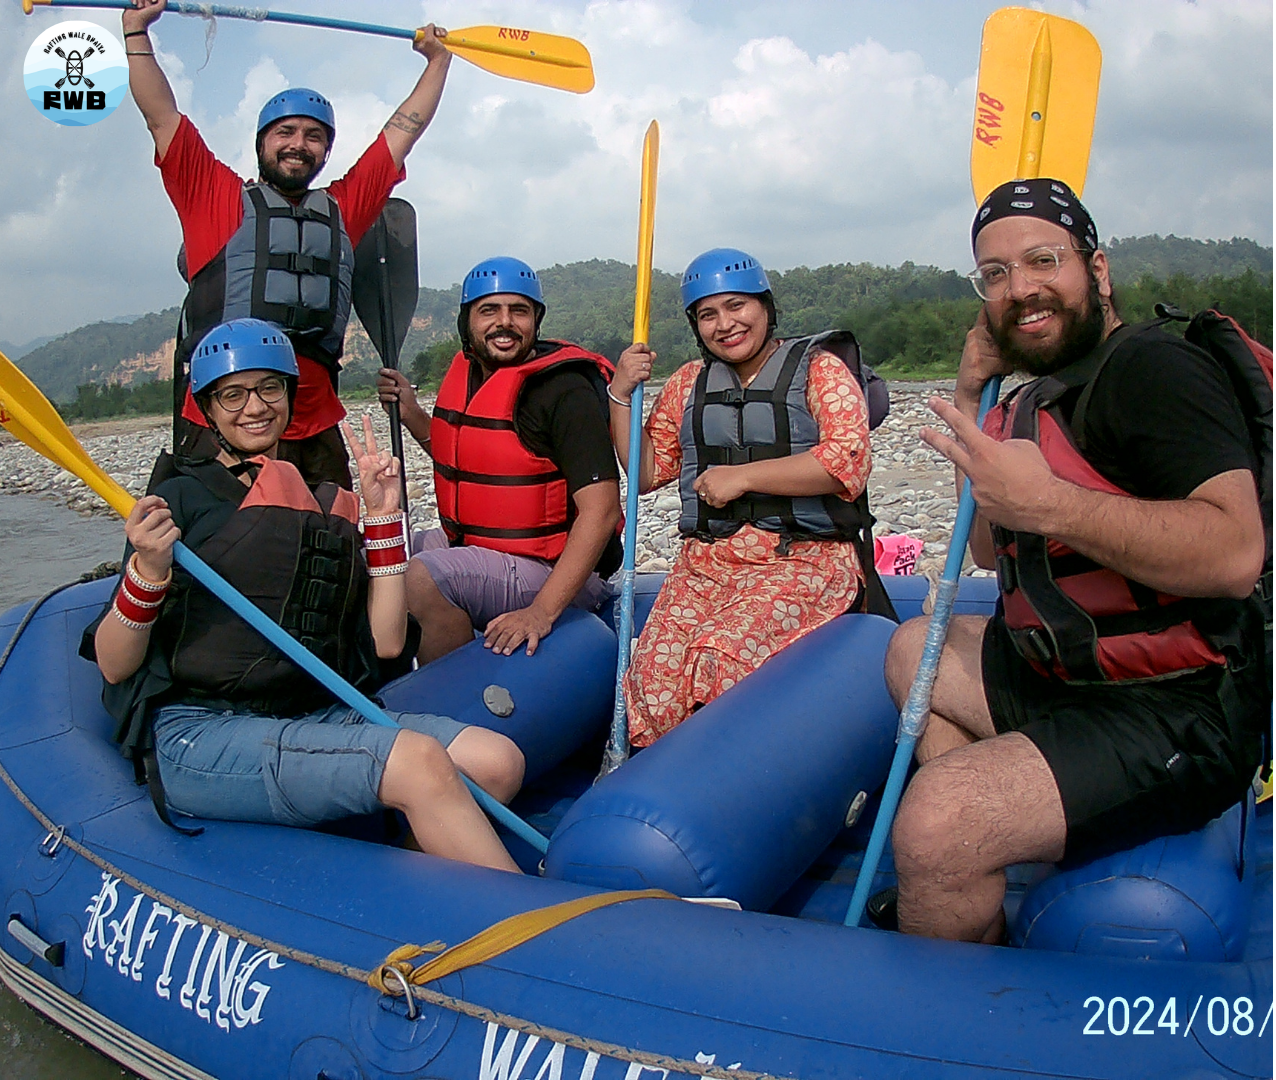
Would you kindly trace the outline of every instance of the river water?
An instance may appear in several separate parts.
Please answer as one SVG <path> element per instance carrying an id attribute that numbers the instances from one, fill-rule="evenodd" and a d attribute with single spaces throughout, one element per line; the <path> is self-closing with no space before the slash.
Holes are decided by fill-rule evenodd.
<path id="1" fill-rule="evenodd" d="M 123 544 L 123 529 L 115 517 L 81 515 L 56 502 L 31 496 L 0 494 L 0 611 L 41 595 L 59 584 L 70 582 L 102 561 L 118 560 Z M 135 1076 L 49 1023 L 0 986 L 0 1076 L 5 1080 L 119 1080 Z M 8 644 L 0 641 L 0 651 Z"/>

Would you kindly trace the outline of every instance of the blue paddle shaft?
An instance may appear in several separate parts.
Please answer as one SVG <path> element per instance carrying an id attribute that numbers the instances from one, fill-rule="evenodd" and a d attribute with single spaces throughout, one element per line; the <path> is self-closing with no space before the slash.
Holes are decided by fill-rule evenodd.
<path id="1" fill-rule="evenodd" d="M 388 727 L 399 727 L 381 708 L 321 661 L 236 590 L 184 544 L 178 541 L 173 550 L 176 561 L 192 576 L 291 660 L 337 697 L 371 723 Z M 461 776 L 479 804 L 488 814 L 543 854 L 548 848 L 547 839 L 463 774 Z"/>
<path id="2" fill-rule="evenodd" d="M 414 40 L 416 31 L 350 20 L 286 12 L 274 12 L 264 9 L 233 5 L 205 4 L 180 0 L 169 0 L 166 10 L 177 14 L 242 19 L 253 21 L 271 21 L 296 25 L 311 26 L 350 31 Z M 127 9 L 133 7 L 131 0 L 52 0 L 49 6 L 100 9 Z"/>
<path id="3" fill-rule="evenodd" d="M 600 774 L 600 779 L 621 765 L 629 755 L 627 712 L 622 685 L 631 660 L 633 630 L 637 519 L 640 478 L 643 398 L 644 383 L 637 383 L 630 396 L 630 420 L 624 540 L 620 605 L 619 609 L 617 670 L 612 724 Z"/>
<path id="4" fill-rule="evenodd" d="M 900 718 L 897 745 L 879 809 L 844 922 L 845 926 L 859 926 L 899 802 L 916 743 L 924 729 L 938 666 L 959 586 L 960 575 L 976 509 L 968 478 L 963 483 L 955 524 L 917 672 Z M 983 386 L 977 421 L 980 425 L 999 396 L 1001 379 L 996 375 Z"/>

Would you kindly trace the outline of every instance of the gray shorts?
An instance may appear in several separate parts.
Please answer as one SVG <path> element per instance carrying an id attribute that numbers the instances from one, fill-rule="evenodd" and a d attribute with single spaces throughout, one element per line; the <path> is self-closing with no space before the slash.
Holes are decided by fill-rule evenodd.
<path id="1" fill-rule="evenodd" d="M 422 563 L 445 599 L 468 614 L 474 627 L 481 631 L 498 615 L 530 606 L 555 565 L 550 561 L 508 554 L 476 546 L 450 547 L 442 528 L 413 533 L 413 557 Z M 610 596 L 610 587 L 596 572 L 591 574 L 571 605 L 592 612 L 600 609 Z"/>
<path id="2" fill-rule="evenodd" d="M 202 818 L 307 826 L 342 817 L 373 812 L 382 806 L 377 797 L 383 772 L 399 729 L 374 725 L 343 704 L 291 719 L 214 710 L 191 704 L 174 704 L 157 709 L 153 726 L 157 759 L 170 811 Z M 390 716 L 402 727 L 432 736 L 446 747 L 468 726 L 450 718 L 427 714 L 391 712 Z"/>

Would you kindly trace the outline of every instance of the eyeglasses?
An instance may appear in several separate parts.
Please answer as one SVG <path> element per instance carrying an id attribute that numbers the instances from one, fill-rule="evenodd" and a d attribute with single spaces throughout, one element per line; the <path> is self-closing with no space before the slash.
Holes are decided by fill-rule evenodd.
<path id="1" fill-rule="evenodd" d="M 264 404 L 273 405 L 283 400 L 287 393 L 287 383 L 280 377 L 267 377 L 255 386 L 249 387 L 236 385 L 211 392 L 211 397 L 215 399 L 222 409 L 228 412 L 237 413 L 245 408 L 251 395 L 255 393 Z"/>
<path id="2" fill-rule="evenodd" d="M 981 265 L 967 276 L 978 296 L 987 301 L 994 301 L 1004 298 L 1010 286 L 1010 274 L 1012 269 L 1017 269 L 1025 282 L 1031 285 L 1044 285 L 1052 283 L 1058 276 L 1062 260 L 1061 253 L 1076 251 L 1084 257 L 1087 253 L 1065 245 L 1036 248 L 1025 253 L 1020 260 L 1007 263 L 991 262 Z"/>

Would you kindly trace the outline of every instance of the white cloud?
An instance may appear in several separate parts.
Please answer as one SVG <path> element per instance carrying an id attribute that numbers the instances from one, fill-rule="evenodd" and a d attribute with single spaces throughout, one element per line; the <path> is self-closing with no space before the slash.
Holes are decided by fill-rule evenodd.
<path id="1" fill-rule="evenodd" d="M 409 179 L 398 191 L 418 208 L 423 283 L 448 286 L 479 258 L 508 250 L 539 266 L 595 257 L 633 260 L 642 135 L 653 116 L 662 124 L 656 264 L 675 271 L 705 247 L 743 245 L 775 269 L 837 261 L 928 262 L 965 268 L 971 200 L 967 170 L 978 28 L 997 0 L 937 0 L 702 3 L 691 0 L 534 0 L 516 7 L 523 25 L 580 38 L 592 49 L 598 87 L 583 97 L 500 79 L 457 60 L 438 116 L 409 160 Z M 1042 6 L 1086 23 L 1104 48 L 1104 75 L 1086 199 L 1105 236 L 1153 232 L 1272 241 L 1272 8 L 1265 0 L 1059 0 Z M 158 309 L 181 298 L 172 266 L 178 227 L 151 162 L 150 141 L 131 101 L 94 129 L 60 130 L 21 104 L 21 58 L 36 32 L 61 16 L 45 10 L 25 20 L 16 4 L 0 4 L 0 82 L 15 105 L 0 116 L 0 152 L 21 168 L 0 171 L 0 337 L 18 341 L 118 314 Z M 178 99 L 218 154 L 244 176 L 252 173 L 254 122 L 262 101 L 285 86 L 312 85 L 334 100 L 340 133 L 324 178 L 339 176 L 374 137 L 422 68 L 403 41 L 222 19 L 207 65 L 203 22 L 164 16 L 154 36 Z M 508 20 L 508 3 L 382 0 L 376 19 L 404 27 L 431 17 L 450 27 Z M 339 0 L 295 0 L 293 8 L 348 15 Z M 99 22 L 119 31 L 113 14 Z"/>

